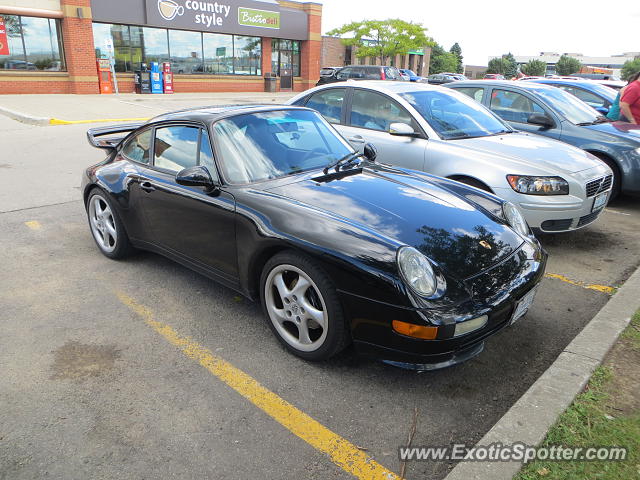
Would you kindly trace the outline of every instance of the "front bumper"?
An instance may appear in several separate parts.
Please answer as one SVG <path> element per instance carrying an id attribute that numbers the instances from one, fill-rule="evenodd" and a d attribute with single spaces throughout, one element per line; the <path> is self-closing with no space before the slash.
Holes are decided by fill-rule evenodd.
<path id="1" fill-rule="evenodd" d="M 514 192 L 506 189 L 495 189 L 497 195 L 516 203 L 531 228 L 548 233 L 554 233 L 571 231 L 585 227 L 595 221 L 606 207 L 606 203 L 601 207 L 594 210 L 594 203 L 597 195 L 607 193 L 607 203 L 611 194 L 611 186 L 593 195 L 586 195 L 585 190 L 581 192 L 584 198 L 576 195 L 550 196 L 528 196 L 516 194 L 518 198 L 511 198 Z"/>
<path id="2" fill-rule="evenodd" d="M 352 336 L 356 350 L 360 353 L 396 363 L 413 364 L 438 366 L 442 367 L 462 362 L 480 353 L 484 340 L 509 325 L 518 302 L 540 282 L 544 274 L 547 257 L 546 253 L 537 250 L 536 259 L 527 254 L 536 250 L 526 245 L 499 264 L 492 267 L 487 271 L 466 280 L 464 284 L 471 293 L 471 299 L 457 305 L 430 309 L 409 308 L 390 304 L 344 292 L 340 293 L 346 316 L 350 319 Z M 398 320 L 419 325 L 438 325 L 438 337 L 433 340 L 423 340 L 398 334 L 392 328 L 392 320 Z M 458 337 L 453 336 L 456 323 L 465 319 L 475 318 L 482 315 L 488 315 L 488 323 L 480 329 Z M 438 321 L 430 322 L 429 317 L 434 316 L 438 316 Z"/>

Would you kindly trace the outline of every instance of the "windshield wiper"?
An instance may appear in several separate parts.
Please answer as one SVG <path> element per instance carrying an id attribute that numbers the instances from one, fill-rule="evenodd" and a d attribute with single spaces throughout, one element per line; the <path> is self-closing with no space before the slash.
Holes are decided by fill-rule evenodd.
<path id="1" fill-rule="evenodd" d="M 326 175 L 330 169 L 335 167 L 337 172 L 344 161 L 344 166 L 350 164 L 358 158 L 365 156 L 363 153 L 351 152 L 338 160 L 328 165 L 323 169 L 323 173 Z"/>
<path id="2" fill-rule="evenodd" d="M 600 116 L 595 119 L 595 120 L 588 122 L 583 122 L 575 124 L 578 126 L 586 126 L 593 125 L 610 122 L 610 118 L 609 120 L 606 116 Z"/>

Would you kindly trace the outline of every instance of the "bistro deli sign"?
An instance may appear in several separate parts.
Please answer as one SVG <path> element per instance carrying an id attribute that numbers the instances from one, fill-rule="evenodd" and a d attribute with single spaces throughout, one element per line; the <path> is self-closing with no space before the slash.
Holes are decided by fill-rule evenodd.
<path id="1" fill-rule="evenodd" d="M 262 2 L 246 2 L 242 5 L 235 5 L 233 1 L 224 2 L 201 0 L 146 0 L 148 23 L 158 23 L 177 28 L 218 31 L 226 30 L 235 26 L 272 29 L 280 29 L 280 12 L 275 10 L 248 8 L 247 3 L 254 4 L 258 3 L 262 7 Z M 277 4 L 265 3 L 264 6 L 279 8 Z"/>

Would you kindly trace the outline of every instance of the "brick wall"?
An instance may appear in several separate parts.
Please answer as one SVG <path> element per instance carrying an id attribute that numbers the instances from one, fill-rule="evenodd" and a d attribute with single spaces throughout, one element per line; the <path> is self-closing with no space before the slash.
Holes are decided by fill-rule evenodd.
<path id="1" fill-rule="evenodd" d="M 63 12 L 62 29 L 63 43 L 70 83 L 69 88 L 69 93 L 82 94 L 92 94 L 99 93 L 95 52 L 94 48 L 90 0 L 61 0 L 61 7 Z"/>
<path id="2" fill-rule="evenodd" d="M 322 36 L 321 67 L 340 67 L 351 63 L 351 59 L 345 59 L 346 53 L 346 47 L 342 43 L 341 38 Z"/>

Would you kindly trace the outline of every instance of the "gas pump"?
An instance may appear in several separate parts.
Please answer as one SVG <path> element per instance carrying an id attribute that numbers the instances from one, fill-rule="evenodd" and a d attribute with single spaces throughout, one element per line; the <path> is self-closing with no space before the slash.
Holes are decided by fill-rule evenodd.
<path id="1" fill-rule="evenodd" d="M 150 70 L 151 84 L 151 94 L 159 94 L 163 93 L 163 89 L 162 72 L 160 71 L 160 67 L 158 62 L 152 62 Z"/>
<path id="2" fill-rule="evenodd" d="M 97 59 L 97 65 L 99 85 L 99 90 L 101 94 L 113 94 L 112 78 L 110 60 L 108 59 Z"/>
<path id="3" fill-rule="evenodd" d="M 173 86 L 173 74 L 171 70 L 171 64 L 168 62 L 164 62 L 163 65 L 164 87 L 164 94 L 170 94 L 174 93 Z"/>

